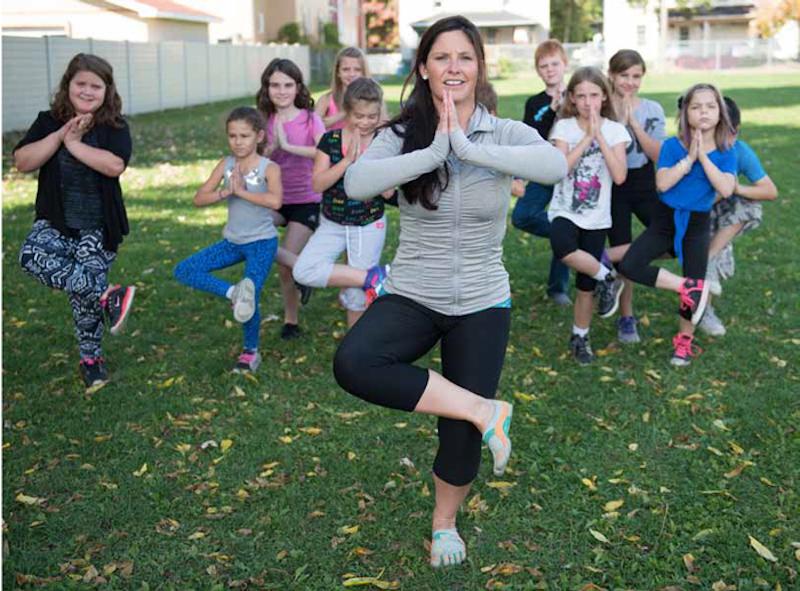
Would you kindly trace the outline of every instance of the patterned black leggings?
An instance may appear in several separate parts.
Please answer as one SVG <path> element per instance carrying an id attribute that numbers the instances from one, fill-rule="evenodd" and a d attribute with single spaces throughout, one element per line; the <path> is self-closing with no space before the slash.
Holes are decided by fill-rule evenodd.
<path id="1" fill-rule="evenodd" d="M 102 356 L 101 341 L 103 333 L 103 317 L 99 298 L 108 287 L 107 274 L 117 254 L 104 249 L 102 230 L 81 230 L 79 239 L 65 236 L 46 220 L 37 220 L 21 248 L 19 258 L 22 268 L 46 286 L 67 292 L 72 310 L 81 358 Z"/>

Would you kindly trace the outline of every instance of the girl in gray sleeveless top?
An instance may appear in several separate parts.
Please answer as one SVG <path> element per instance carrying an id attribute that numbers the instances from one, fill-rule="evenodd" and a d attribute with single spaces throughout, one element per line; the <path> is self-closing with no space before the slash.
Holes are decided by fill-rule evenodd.
<path id="1" fill-rule="evenodd" d="M 223 230 L 223 239 L 182 261 L 175 269 L 175 276 L 181 283 L 230 300 L 235 320 L 243 323 L 244 347 L 234 367 L 235 373 L 254 372 L 262 360 L 258 350 L 260 319 L 258 302 L 262 287 L 267 277 L 276 253 L 278 242 L 270 211 L 279 209 L 282 204 L 282 189 L 279 166 L 259 154 L 261 146 L 265 140 L 265 124 L 260 114 L 253 108 L 239 107 L 229 115 L 226 125 L 229 144 L 232 154 L 219 161 L 208 179 L 195 194 L 194 203 L 198 208 L 226 201 L 228 209 L 228 220 Z M 244 279 L 233 285 L 213 275 L 211 271 L 229 267 L 244 261 Z"/>

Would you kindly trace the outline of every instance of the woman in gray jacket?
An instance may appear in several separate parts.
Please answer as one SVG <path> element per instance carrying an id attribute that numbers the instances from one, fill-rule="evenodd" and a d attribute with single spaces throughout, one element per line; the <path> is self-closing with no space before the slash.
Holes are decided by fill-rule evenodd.
<path id="1" fill-rule="evenodd" d="M 483 46 L 478 29 L 462 16 L 438 20 L 421 37 L 413 70 L 406 82 L 414 87 L 399 116 L 389 122 L 364 154 L 347 170 L 344 189 L 352 199 L 366 199 L 396 186 L 401 187 L 399 247 L 379 297 L 341 343 L 333 362 L 337 382 L 347 391 L 370 402 L 391 408 L 438 416 L 439 447 L 433 468 L 436 498 L 432 522 L 431 565 L 438 566 L 461 563 L 466 557 L 466 548 L 456 529 L 456 514 L 479 470 L 481 440 L 492 452 L 495 475 L 503 474 L 511 451 L 509 432 L 513 406 L 494 399 L 503 363 L 510 327 L 510 286 L 501 258 L 512 176 L 552 185 L 566 175 L 565 157 L 524 123 L 496 118 L 475 100 L 476 88 L 487 83 Z M 437 343 L 441 342 L 442 373 L 412 365 Z"/>

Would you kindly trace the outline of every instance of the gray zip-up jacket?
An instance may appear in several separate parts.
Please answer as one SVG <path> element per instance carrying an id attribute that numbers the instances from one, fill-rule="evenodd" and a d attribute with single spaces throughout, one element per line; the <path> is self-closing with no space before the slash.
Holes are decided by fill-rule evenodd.
<path id="1" fill-rule="evenodd" d="M 497 306 L 510 298 L 508 275 L 502 262 L 502 243 L 505 232 L 512 176 L 550 185 L 555 184 L 567 174 L 566 159 L 562 153 L 546 141 L 533 129 L 521 122 L 497 118 L 489 114 L 482 105 L 478 105 L 470 119 L 467 132 L 457 131 L 449 134 L 438 132 L 429 147 L 401 155 L 403 140 L 389 128 L 384 129 L 345 174 L 345 191 L 350 198 L 364 200 L 448 164 L 450 176 L 447 188 L 438 195 L 438 209 L 431 211 L 400 198 L 400 229 L 399 246 L 384 288 L 386 292 L 407 297 L 432 310 L 449 316 L 461 316 Z"/>

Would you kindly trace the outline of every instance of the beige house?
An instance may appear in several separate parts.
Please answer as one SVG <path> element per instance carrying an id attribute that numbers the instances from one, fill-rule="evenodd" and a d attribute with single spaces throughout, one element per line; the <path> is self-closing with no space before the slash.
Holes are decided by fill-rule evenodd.
<path id="1" fill-rule="evenodd" d="M 169 0 L 3 0 L 2 13 L 2 31 L 4 35 L 38 37 L 47 35 L 73 38 L 140 42 L 181 41 L 209 42 L 209 24 L 221 20 L 208 12 Z"/>
<path id="2" fill-rule="evenodd" d="M 525 45 L 536 44 L 548 38 L 550 27 L 550 0 L 398 0 L 401 42 L 404 54 L 410 54 L 416 47 L 420 34 L 436 20 L 445 16 L 460 14 L 472 21 L 479 29 L 486 45 Z"/>
<path id="3" fill-rule="evenodd" d="M 349 45 L 359 45 L 361 21 L 361 0 L 269 0 L 264 2 L 265 26 L 265 32 L 267 39 L 271 40 L 275 39 L 281 27 L 288 23 L 297 22 L 302 33 L 314 42 L 320 41 L 324 24 L 333 22 L 337 24 L 340 44 Z"/>

